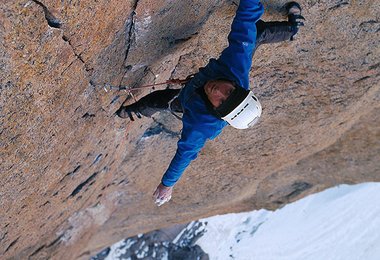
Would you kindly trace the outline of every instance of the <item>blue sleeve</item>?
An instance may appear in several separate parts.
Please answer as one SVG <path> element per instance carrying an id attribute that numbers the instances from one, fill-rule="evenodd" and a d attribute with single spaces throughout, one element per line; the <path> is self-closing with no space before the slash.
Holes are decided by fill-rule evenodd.
<path id="1" fill-rule="evenodd" d="M 223 66 L 227 68 L 234 78 L 238 79 L 242 87 L 249 89 L 249 73 L 252 63 L 252 56 L 256 46 L 256 36 L 257 32 L 256 27 L 256 23 L 264 12 L 264 9 L 259 0 L 241 0 L 237 10 L 236 15 L 232 23 L 231 30 L 228 37 L 229 46 L 224 50 L 218 60 Z"/>
<path id="2" fill-rule="evenodd" d="M 184 171 L 192 160 L 196 159 L 198 153 L 204 145 L 208 137 L 201 131 L 201 128 L 196 127 L 190 123 L 186 120 L 183 120 L 184 124 L 181 136 L 181 138 L 178 143 L 177 151 L 168 168 L 162 178 L 162 184 L 168 187 L 173 186 L 179 179 Z M 186 116 L 186 114 L 183 115 Z"/>

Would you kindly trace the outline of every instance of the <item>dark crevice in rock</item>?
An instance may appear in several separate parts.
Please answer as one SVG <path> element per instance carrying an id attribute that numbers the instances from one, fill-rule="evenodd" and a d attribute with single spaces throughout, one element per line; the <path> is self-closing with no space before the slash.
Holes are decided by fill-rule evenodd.
<path id="1" fill-rule="evenodd" d="M 119 185 L 123 183 L 127 184 L 130 182 L 126 179 L 124 179 L 120 181 L 117 185 Z"/>
<path id="2" fill-rule="evenodd" d="M 372 78 L 370 76 L 367 76 L 363 77 L 353 82 L 355 83 L 353 84 L 358 83 L 367 79 Z"/>
<path id="3" fill-rule="evenodd" d="M 96 87 L 97 84 L 92 80 L 90 80 L 89 83 L 91 86 Z"/>
<path id="4" fill-rule="evenodd" d="M 103 155 L 104 154 L 99 154 L 95 159 L 92 165 L 97 163 L 98 162 L 99 162 Z"/>
<path id="5" fill-rule="evenodd" d="M 74 111 L 76 113 L 80 108 L 81 110 L 82 106 L 78 106 Z"/>
<path id="6" fill-rule="evenodd" d="M 61 73 L 62 76 L 72 65 L 73 65 L 76 60 L 75 58 Z"/>
<path id="7" fill-rule="evenodd" d="M 59 236 L 49 244 L 47 245 L 43 245 L 36 249 L 29 257 L 29 258 L 38 254 L 41 250 L 45 248 L 49 248 L 57 244 L 58 242 L 58 245 L 61 241 L 62 236 L 63 238 L 63 234 Z"/>
<path id="8" fill-rule="evenodd" d="M 78 54 L 76 52 L 75 54 L 76 56 L 85 66 L 86 71 L 89 71 L 89 69 L 87 69 L 86 64 L 81 55 L 82 53 L 82 52 Z"/>
<path id="9" fill-rule="evenodd" d="M 273 201 L 274 204 L 281 205 L 285 204 L 294 199 L 299 195 L 305 191 L 313 187 L 313 185 L 309 183 L 300 181 L 297 181 L 292 184 L 293 185 L 287 186 L 286 191 L 283 192 L 284 195 L 280 196 L 277 200 Z M 269 198 L 273 197 L 273 195 L 270 195 Z"/>
<path id="10" fill-rule="evenodd" d="M 83 257 L 87 255 L 90 255 L 90 252 L 89 251 L 85 251 L 85 252 L 81 254 L 77 257 L 78 259 Z"/>
<path id="11" fill-rule="evenodd" d="M 48 248 L 49 248 L 55 245 L 60 243 L 61 241 L 62 236 L 63 238 L 63 234 L 62 234 L 59 236 L 49 244 L 45 247 Z"/>
<path id="12" fill-rule="evenodd" d="M 364 31 L 368 33 L 378 33 L 380 30 L 380 28 L 379 21 L 375 20 L 368 20 L 370 21 L 363 22 L 358 26 Z"/>
<path id="13" fill-rule="evenodd" d="M 372 65 L 368 68 L 371 70 L 372 70 L 376 69 L 380 67 L 380 63 L 378 63 L 376 64 Z"/>
<path id="14" fill-rule="evenodd" d="M 60 181 L 61 184 L 64 180 L 66 178 L 73 175 L 74 174 L 81 168 L 81 165 L 78 165 L 73 171 L 66 174 Z"/>
<path id="15" fill-rule="evenodd" d="M 173 44 L 177 44 L 185 42 L 191 39 L 192 38 L 194 37 L 192 36 L 198 35 L 198 32 L 196 32 L 187 37 L 175 39 L 171 42 L 169 43 Z"/>
<path id="16" fill-rule="evenodd" d="M 45 248 L 45 245 L 43 245 L 41 246 L 34 251 L 29 257 L 29 258 L 34 256 L 38 254 L 41 250 Z"/>
<path id="17" fill-rule="evenodd" d="M 127 65 L 125 68 L 126 72 L 130 71 L 133 67 L 132 65 Z"/>
<path id="18" fill-rule="evenodd" d="M 84 118 L 90 118 L 95 117 L 95 114 L 91 114 L 87 112 L 81 117 Z"/>
<path id="19" fill-rule="evenodd" d="M 22 135 L 20 134 L 18 134 L 16 135 L 10 139 L 11 142 L 15 141 L 17 139 Z"/>
<path id="20" fill-rule="evenodd" d="M 36 4 L 42 7 L 44 12 L 45 18 L 49 26 L 55 28 L 60 28 L 61 26 L 61 21 L 53 15 L 45 5 L 39 1 L 35 0 L 32 1 L 36 3 Z"/>
<path id="21" fill-rule="evenodd" d="M 111 182 L 113 183 L 110 183 L 105 186 L 103 186 L 101 190 L 104 191 L 105 189 L 110 187 L 111 186 L 115 185 L 115 182 Z"/>
<path id="22" fill-rule="evenodd" d="M 132 11 L 127 21 L 126 26 L 126 38 L 127 36 L 126 43 L 126 48 L 124 60 L 122 64 L 124 67 L 125 65 L 124 70 L 123 76 L 121 79 L 119 83 L 119 87 L 120 86 L 125 75 L 132 67 L 131 65 L 126 66 L 125 62 L 126 63 L 129 53 L 134 37 L 135 19 L 136 11 L 139 0 L 135 0 L 134 5 L 133 3 Z"/>
<path id="23" fill-rule="evenodd" d="M 19 237 L 12 242 L 10 244 L 6 249 L 4 252 L 5 253 L 11 249 L 18 241 L 20 237 Z"/>
<path id="24" fill-rule="evenodd" d="M 158 135 L 162 133 L 166 133 L 173 137 L 178 137 L 179 135 L 179 133 L 177 133 L 166 128 L 162 123 L 158 122 L 155 119 L 156 126 L 148 128 L 144 133 L 142 137 L 143 138 L 152 137 L 150 136 Z"/>
<path id="25" fill-rule="evenodd" d="M 306 182 L 297 182 L 293 183 L 291 187 L 292 187 L 293 191 L 284 197 L 287 199 L 292 199 L 290 198 L 295 197 L 300 194 L 304 191 L 311 188 L 312 186 L 312 185 Z"/>
<path id="26" fill-rule="evenodd" d="M 328 9 L 330 10 L 334 10 L 339 8 L 345 5 L 347 5 L 350 3 L 347 1 L 341 1 L 339 2 L 333 6 Z"/>
<path id="27" fill-rule="evenodd" d="M 40 208 L 49 204 L 50 204 L 50 201 L 46 201 L 45 203 L 40 206 Z"/>
<path id="28" fill-rule="evenodd" d="M 76 50 L 75 45 L 74 47 L 70 39 L 67 35 L 63 35 L 62 38 L 65 42 L 67 42 L 73 51 L 73 52 L 76 57 L 83 65 L 86 71 L 89 72 L 93 71 L 93 68 L 90 68 L 86 63 L 82 56 L 82 54 L 83 52 L 78 53 Z M 74 62 L 75 61 L 71 62 L 61 74 L 63 74 Z M 92 82 L 90 79 L 90 83 L 92 86 Z"/>
<path id="29" fill-rule="evenodd" d="M 91 186 L 94 183 L 91 183 L 95 178 L 97 176 L 98 172 L 96 172 L 93 174 L 83 182 L 78 185 L 73 191 L 70 195 L 69 198 L 72 197 L 76 196 L 84 187 L 85 186 L 86 186 L 89 182 Z"/>
<path id="30" fill-rule="evenodd" d="M 177 64 L 176 64 L 171 72 L 170 76 L 171 80 L 174 76 L 175 71 L 176 73 L 177 68 L 179 65 L 181 60 L 184 55 L 181 55 L 178 60 Z"/>
<path id="31" fill-rule="evenodd" d="M 7 230 L 2 236 L 1 234 L 0 241 L 0 242 L 5 239 L 8 234 Z"/>
<path id="32" fill-rule="evenodd" d="M 180 56 L 177 63 L 171 72 L 170 78 L 172 79 L 173 78 L 176 71 L 181 62 L 182 58 L 187 55 L 192 52 L 188 52 L 186 53 L 185 53 L 181 55 Z"/>
<path id="33" fill-rule="evenodd" d="M 120 95 L 118 95 L 114 97 L 110 103 L 110 105 L 115 103 L 120 97 Z"/>

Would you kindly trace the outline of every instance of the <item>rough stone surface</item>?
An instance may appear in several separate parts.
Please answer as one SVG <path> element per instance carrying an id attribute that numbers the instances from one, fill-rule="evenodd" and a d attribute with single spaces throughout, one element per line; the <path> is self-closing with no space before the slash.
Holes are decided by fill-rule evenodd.
<path id="1" fill-rule="evenodd" d="M 91 260 L 103 260 L 110 257 L 120 259 L 164 259 L 177 260 L 192 260 L 196 259 L 203 260 L 209 260 L 209 256 L 203 251 L 201 247 L 195 244 L 199 238 L 203 236 L 207 224 L 197 221 L 195 221 L 188 224 L 176 225 L 166 228 L 127 238 L 103 250 L 91 258 Z"/>
<path id="2" fill-rule="evenodd" d="M 135 86 L 164 81 L 170 78 L 184 78 L 206 64 L 209 58 L 216 57 L 226 45 L 226 39 L 236 7 L 236 2 L 226 0 L 166 1 L 162 0 L 116 1 L 104 0 L 42 1 L 12 1 L 0 0 L 0 210 L 0 258 L 31 259 L 86 259 L 103 248 L 126 237 L 220 213 L 266 208 L 275 209 L 289 202 L 338 184 L 380 181 L 380 41 L 380 3 L 376 0 L 343 1 L 300 0 L 307 22 L 296 41 L 259 47 L 253 59 L 250 84 L 263 103 L 263 117 L 258 125 L 248 131 L 238 131 L 228 127 L 214 142 L 209 142 L 175 187 L 172 201 L 159 208 L 152 203 L 151 196 L 175 151 L 181 124 L 169 113 L 156 114 L 153 118 L 132 122 L 116 118 L 113 114 L 123 101 L 134 102 L 126 92 L 103 91 L 103 84 Z M 284 0 L 263 1 L 266 9 L 263 20 L 284 20 Z M 133 93 L 137 99 L 150 91 L 145 90 Z"/>

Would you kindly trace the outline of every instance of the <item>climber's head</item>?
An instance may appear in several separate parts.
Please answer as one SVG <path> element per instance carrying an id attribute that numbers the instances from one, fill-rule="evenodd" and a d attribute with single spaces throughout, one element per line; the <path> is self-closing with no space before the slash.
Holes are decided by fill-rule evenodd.
<path id="1" fill-rule="evenodd" d="M 219 117 L 227 122 L 235 128 L 244 129 L 254 125 L 258 121 L 262 111 L 260 102 L 258 100 L 251 91 L 245 89 L 237 85 L 230 81 L 224 80 L 211 80 L 206 83 L 204 87 L 205 92 L 209 100 Z"/>
<path id="2" fill-rule="evenodd" d="M 214 109 L 218 107 L 227 100 L 230 95 L 236 88 L 234 84 L 232 82 L 224 80 L 209 80 L 205 85 L 204 89 L 207 96 L 211 104 L 213 105 Z"/>

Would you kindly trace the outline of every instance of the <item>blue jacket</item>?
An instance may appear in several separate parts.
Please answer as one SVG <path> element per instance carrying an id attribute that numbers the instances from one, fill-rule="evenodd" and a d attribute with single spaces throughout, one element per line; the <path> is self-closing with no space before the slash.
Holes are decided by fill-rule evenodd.
<path id="1" fill-rule="evenodd" d="M 215 79 L 226 79 L 234 82 L 244 88 L 249 90 L 249 73 L 252 62 L 252 56 L 255 49 L 256 35 L 256 23 L 265 10 L 259 0 L 241 0 L 231 27 L 231 31 L 228 37 L 229 46 L 225 49 L 217 60 L 211 59 L 207 66 L 200 69 L 191 81 L 187 83 L 180 93 L 179 98 L 184 111 L 182 120 L 183 126 L 181 137 L 178 143 L 178 147 L 176 153 L 162 179 L 162 184 L 166 186 L 172 186 L 176 183 L 192 160 L 196 159 L 198 153 L 202 148 L 208 139 L 213 139 L 218 136 L 227 124 L 226 122 L 216 117 L 210 110 L 198 90 L 204 86 L 207 81 Z"/>

